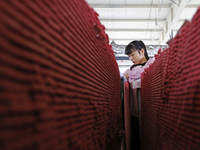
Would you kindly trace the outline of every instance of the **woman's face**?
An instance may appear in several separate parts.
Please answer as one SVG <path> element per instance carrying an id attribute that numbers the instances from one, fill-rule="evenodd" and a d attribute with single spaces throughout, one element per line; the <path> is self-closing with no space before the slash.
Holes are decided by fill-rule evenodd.
<path id="1" fill-rule="evenodd" d="M 144 54 L 144 49 L 141 49 L 140 53 L 139 54 L 138 50 L 134 50 L 131 54 L 128 55 L 129 58 L 135 65 L 145 63 L 147 61 Z"/>

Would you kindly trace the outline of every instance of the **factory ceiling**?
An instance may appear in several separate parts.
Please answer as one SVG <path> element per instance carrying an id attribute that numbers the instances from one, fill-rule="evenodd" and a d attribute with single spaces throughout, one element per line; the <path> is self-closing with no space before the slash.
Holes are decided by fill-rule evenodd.
<path id="1" fill-rule="evenodd" d="M 143 40 L 146 45 L 166 45 L 166 42 L 175 36 L 177 32 L 183 24 L 186 19 L 190 21 L 200 5 L 200 0 L 86 0 L 91 7 L 99 14 L 99 18 L 101 22 L 106 28 L 106 33 L 108 34 L 110 43 L 113 42 L 120 45 L 127 45 L 130 41 L 135 40 Z"/>

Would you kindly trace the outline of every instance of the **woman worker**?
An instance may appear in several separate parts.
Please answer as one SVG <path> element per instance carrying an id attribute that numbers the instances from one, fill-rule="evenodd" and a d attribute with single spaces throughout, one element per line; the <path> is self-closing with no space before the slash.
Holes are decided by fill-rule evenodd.
<path id="1" fill-rule="evenodd" d="M 144 70 L 145 68 L 149 67 L 149 65 L 153 63 L 155 59 L 156 58 L 149 58 L 147 52 L 145 44 L 141 41 L 132 41 L 126 46 L 125 53 L 134 64 L 129 68 L 131 69 L 126 70 L 123 74 L 130 83 L 141 78 L 141 74 Z M 141 84 L 140 81 L 138 86 L 141 87 Z"/>
<path id="2" fill-rule="evenodd" d="M 131 69 L 126 70 L 123 74 L 129 82 L 132 88 L 140 88 L 141 86 L 141 82 L 140 77 L 141 79 L 141 74 L 144 70 L 145 68 L 149 67 L 150 64 L 154 62 L 155 58 L 149 58 L 147 52 L 145 44 L 141 41 L 132 41 L 126 46 L 125 53 L 134 64 L 129 68 Z M 132 138 L 131 147 L 137 150 L 140 150 L 140 137 L 139 128 L 138 109 L 138 105 L 136 100 L 131 98 L 133 98 L 134 97 L 128 97 L 132 99 L 130 102 L 131 114 L 131 128 L 132 126 L 131 135 Z"/>

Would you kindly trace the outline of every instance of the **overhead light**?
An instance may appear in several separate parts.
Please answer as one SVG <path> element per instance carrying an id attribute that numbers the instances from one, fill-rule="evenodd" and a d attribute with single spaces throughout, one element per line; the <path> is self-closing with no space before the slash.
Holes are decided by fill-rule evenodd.
<path id="1" fill-rule="evenodd" d="M 113 39 L 111 43 L 112 46 L 116 45 L 115 41 Z"/>

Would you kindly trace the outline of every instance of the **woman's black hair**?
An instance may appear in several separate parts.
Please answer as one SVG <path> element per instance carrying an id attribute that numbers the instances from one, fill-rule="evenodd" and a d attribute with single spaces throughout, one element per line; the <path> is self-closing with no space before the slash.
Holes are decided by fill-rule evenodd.
<path id="1" fill-rule="evenodd" d="M 136 50 L 140 53 L 141 49 L 144 49 L 144 54 L 146 59 L 149 60 L 149 56 L 148 56 L 145 44 L 141 41 L 136 41 L 136 40 L 131 42 L 126 46 L 125 50 L 125 54 L 128 55 L 132 53 L 132 52 Z"/>

